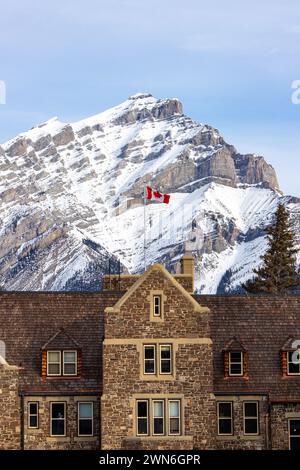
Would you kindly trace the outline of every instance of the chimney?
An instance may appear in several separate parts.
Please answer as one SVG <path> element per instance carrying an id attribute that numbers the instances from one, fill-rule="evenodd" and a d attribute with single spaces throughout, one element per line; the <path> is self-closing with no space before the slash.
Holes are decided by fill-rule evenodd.
<path id="1" fill-rule="evenodd" d="M 182 257 L 181 262 L 181 274 L 187 275 L 191 277 L 192 281 L 192 290 L 194 293 L 194 280 L 195 262 L 194 257 L 190 255 L 186 255 Z"/>

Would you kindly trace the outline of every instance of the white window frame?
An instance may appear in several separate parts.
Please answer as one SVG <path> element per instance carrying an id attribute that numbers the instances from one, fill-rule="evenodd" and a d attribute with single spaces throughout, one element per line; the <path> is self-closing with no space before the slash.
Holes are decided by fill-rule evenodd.
<path id="1" fill-rule="evenodd" d="M 152 343 L 150 344 L 144 344 L 143 347 L 143 361 L 144 359 L 143 368 L 143 374 L 146 375 L 153 376 L 157 374 L 157 348 L 156 344 L 152 344 Z M 146 372 L 146 361 L 149 361 L 149 359 L 146 359 L 145 354 L 145 349 L 147 348 L 152 348 L 154 351 L 154 360 L 153 358 L 154 366 L 154 372 Z"/>
<path id="2" fill-rule="evenodd" d="M 289 450 L 291 450 L 291 437 L 298 439 L 300 439 L 300 434 L 299 436 L 295 436 L 291 435 L 290 431 L 291 427 L 291 421 L 300 421 L 300 418 L 293 418 L 293 417 L 288 419 L 288 428 L 289 444 Z"/>
<path id="3" fill-rule="evenodd" d="M 229 376 L 238 377 L 240 377 L 244 375 L 244 353 L 241 351 L 229 351 L 229 371 L 228 369 Z M 241 364 L 241 373 L 231 373 L 231 364 Z M 237 363 L 238 362 L 231 362 L 231 354 L 234 353 L 234 354 L 239 353 L 241 356 L 241 362 Z"/>
<path id="4" fill-rule="evenodd" d="M 62 368 L 61 359 L 62 361 L 61 355 L 61 351 L 59 350 L 47 350 L 47 376 L 52 377 L 50 376 L 54 376 L 56 377 L 61 376 Z M 59 373 L 57 374 L 49 373 L 49 365 L 51 365 L 52 364 L 59 364 Z M 49 354 L 52 353 L 59 353 L 59 358 L 60 358 L 59 362 L 49 362 Z"/>
<path id="5" fill-rule="evenodd" d="M 243 431 L 244 435 L 249 436 L 253 436 L 258 435 L 260 434 L 259 419 L 259 402 L 257 401 L 248 401 L 248 400 L 243 402 Z M 246 428 L 245 424 L 248 419 L 254 420 L 255 418 L 257 422 L 257 432 L 255 433 L 250 433 L 246 432 L 245 428 Z M 256 416 L 247 416 L 246 418 L 245 411 L 245 405 L 250 403 L 251 404 L 255 404 L 256 406 L 256 412 L 257 410 Z"/>
<path id="6" fill-rule="evenodd" d="M 153 317 L 161 317 L 162 315 L 162 296 L 158 294 L 154 294 L 156 295 L 153 295 Z M 159 299 L 158 305 L 158 309 L 159 311 L 157 314 L 156 311 L 156 299 Z"/>
<path id="7" fill-rule="evenodd" d="M 66 415 L 67 411 L 66 402 L 62 401 L 53 401 L 55 402 L 50 402 L 50 436 L 55 438 L 66 437 L 67 429 L 67 417 Z M 52 423 L 55 419 L 55 421 L 59 420 L 56 418 L 52 418 L 52 410 L 53 404 L 59 404 L 64 406 L 64 419 L 63 417 L 64 425 L 64 434 L 52 434 Z"/>
<path id="8" fill-rule="evenodd" d="M 173 369 L 173 351 L 172 344 L 164 343 L 166 344 L 159 344 L 159 371 L 160 375 L 172 375 Z M 170 372 L 162 372 L 162 366 L 161 368 L 162 363 L 163 362 L 161 361 L 166 359 L 162 359 L 162 353 L 161 355 L 162 349 L 162 347 L 167 347 L 165 346 L 169 347 L 170 351 Z"/>
<path id="9" fill-rule="evenodd" d="M 152 432 L 153 436 L 164 436 L 165 434 L 165 400 L 163 399 L 153 399 L 151 400 L 152 408 Z M 161 419 L 162 418 L 163 422 L 163 432 L 161 433 L 155 433 L 154 430 L 154 422 L 155 418 Z M 155 403 L 162 403 L 162 417 L 157 417 L 154 416 L 154 409 Z"/>
<path id="10" fill-rule="evenodd" d="M 29 401 L 27 404 L 28 423 L 28 429 L 38 429 L 39 427 L 39 402 L 37 401 Z M 31 426 L 30 423 L 30 417 L 32 417 L 33 416 L 37 418 L 37 425 L 35 426 Z M 31 413 L 30 410 L 30 406 L 31 404 L 35 404 L 37 407 L 37 413 Z"/>
<path id="11" fill-rule="evenodd" d="M 89 437 L 94 436 L 94 402 L 90 401 L 78 401 L 77 406 L 77 414 L 78 418 L 77 423 L 78 437 Z M 83 420 L 87 420 L 92 421 L 92 433 L 90 434 L 80 434 L 80 421 Z M 80 405 L 82 404 L 87 404 L 91 405 L 92 409 L 92 417 L 90 418 L 80 418 Z"/>
<path id="12" fill-rule="evenodd" d="M 288 351 L 286 352 L 287 362 L 287 375 L 292 376 L 299 376 L 300 374 L 300 363 L 298 364 L 299 370 L 299 372 L 293 373 L 294 372 L 289 372 L 289 364 L 291 364 L 296 365 L 294 364 L 293 363 L 293 362 L 289 360 L 289 355 L 291 352 L 293 353 L 294 351 Z"/>
<path id="13" fill-rule="evenodd" d="M 62 356 L 63 374 L 61 375 L 66 376 L 77 376 L 77 350 L 63 350 L 62 352 Z M 75 374 L 65 373 L 65 353 L 75 353 Z M 72 363 L 66 363 L 69 364 L 74 364 Z"/>
<path id="14" fill-rule="evenodd" d="M 230 401 L 220 401 L 218 402 L 217 403 L 217 434 L 220 436 L 232 436 L 234 435 L 233 418 L 233 403 Z M 231 433 L 220 433 L 220 428 L 219 424 L 220 420 L 225 420 L 223 419 L 229 420 L 230 418 L 231 424 Z M 219 410 L 220 404 L 230 404 L 231 412 L 231 417 L 227 417 L 225 418 L 220 416 Z"/>
<path id="15" fill-rule="evenodd" d="M 181 434 L 181 400 L 179 399 L 167 399 L 168 405 L 168 435 L 171 436 L 180 436 Z M 170 413 L 171 403 L 175 403 L 174 402 L 178 403 L 179 413 L 178 417 L 179 423 L 179 433 L 171 432 L 171 427 L 170 425 L 172 417 Z M 174 419 L 176 418 L 174 417 L 172 418 Z"/>
<path id="16" fill-rule="evenodd" d="M 136 435 L 139 436 L 143 436 L 145 437 L 150 435 L 150 425 L 149 427 L 150 421 L 150 404 L 149 399 L 137 399 L 136 402 Z M 147 403 L 147 416 L 138 417 L 138 403 L 141 403 L 139 402 Z M 138 428 L 139 419 L 146 419 L 147 421 L 147 432 L 146 434 L 142 433 L 143 434 L 138 433 Z"/>

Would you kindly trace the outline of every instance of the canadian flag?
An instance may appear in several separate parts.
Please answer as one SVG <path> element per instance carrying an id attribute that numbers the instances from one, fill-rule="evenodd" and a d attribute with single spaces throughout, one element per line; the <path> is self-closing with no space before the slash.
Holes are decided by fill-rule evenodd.
<path id="1" fill-rule="evenodd" d="M 147 186 L 146 188 L 147 200 L 154 200 L 159 201 L 164 203 L 169 204 L 170 199 L 170 195 L 166 194 L 163 194 L 158 191 L 151 188 L 152 187 Z"/>

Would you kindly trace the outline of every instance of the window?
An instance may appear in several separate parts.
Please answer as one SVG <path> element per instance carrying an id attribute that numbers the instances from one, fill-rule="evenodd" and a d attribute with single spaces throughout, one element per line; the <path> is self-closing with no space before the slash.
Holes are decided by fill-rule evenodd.
<path id="1" fill-rule="evenodd" d="M 156 435 L 164 435 L 164 401 L 162 400 L 153 400 L 153 434 Z"/>
<path id="2" fill-rule="evenodd" d="M 91 402 L 79 402 L 78 405 L 78 436 L 93 436 L 93 403 Z"/>
<path id="3" fill-rule="evenodd" d="M 38 415 L 39 403 L 37 402 L 29 402 L 28 405 L 28 428 L 35 429 L 39 428 Z"/>
<path id="4" fill-rule="evenodd" d="M 171 374 L 172 372 L 172 349 L 171 345 L 160 345 L 160 374 Z"/>
<path id="5" fill-rule="evenodd" d="M 69 351 L 47 351 L 47 376 L 77 376 L 77 351 Z"/>
<path id="6" fill-rule="evenodd" d="M 293 361 L 293 356 L 295 352 L 296 351 L 290 351 L 292 352 L 287 352 L 287 371 L 288 375 L 299 375 L 300 373 L 300 362 L 298 361 Z M 297 356 L 297 351 L 296 354 Z"/>
<path id="7" fill-rule="evenodd" d="M 161 317 L 161 296 L 159 295 L 154 295 L 153 300 L 153 310 L 154 308 L 153 315 L 155 317 Z"/>
<path id="8" fill-rule="evenodd" d="M 155 365 L 156 361 L 156 349 L 155 345 L 144 345 L 144 374 L 154 374 L 156 373 L 156 369 Z"/>
<path id="9" fill-rule="evenodd" d="M 290 450 L 300 450 L 300 419 L 290 419 L 289 422 L 289 442 Z"/>
<path id="10" fill-rule="evenodd" d="M 52 402 L 51 405 L 51 428 L 50 432 L 51 436 L 65 436 L 66 434 L 66 404 L 63 402 Z"/>
<path id="11" fill-rule="evenodd" d="M 47 351 L 47 375 L 50 376 L 57 376 L 61 375 L 61 355 L 60 351 Z"/>
<path id="12" fill-rule="evenodd" d="M 63 375 L 77 375 L 77 351 L 63 351 Z"/>
<path id="13" fill-rule="evenodd" d="M 244 405 L 244 434 L 247 435 L 256 435 L 259 433 L 258 418 L 258 402 L 244 402 L 243 407 Z"/>
<path id="14" fill-rule="evenodd" d="M 137 403 L 137 435 L 148 435 L 148 400 L 138 400 Z"/>
<path id="15" fill-rule="evenodd" d="M 218 405 L 218 434 L 221 435 L 231 435 L 233 434 L 232 411 L 232 403 L 230 402 L 219 402 Z"/>
<path id="16" fill-rule="evenodd" d="M 144 354 L 143 361 L 143 375 L 171 375 L 173 371 L 173 365 L 172 344 L 145 344 L 143 347 Z"/>
<path id="17" fill-rule="evenodd" d="M 181 401 L 178 399 L 150 399 L 148 400 L 137 400 L 136 405 L 136 434 L 139 436 L 147 436 L 151 435 L 155 436 L 160 435 L 181 435 Z"/>
<path id="18" fill-rule="evenodd" d="M 178 400 L 169 400 L 169 434 L 174 435 L 179 435 L 180 433 L 180 401 Z"/>
<path id="19" fill-rule="evenodd" d="M 232 376 L 239 376 L 243 375 L 243 353 L 241 352 L 229 352 L 229 375 Z"/>

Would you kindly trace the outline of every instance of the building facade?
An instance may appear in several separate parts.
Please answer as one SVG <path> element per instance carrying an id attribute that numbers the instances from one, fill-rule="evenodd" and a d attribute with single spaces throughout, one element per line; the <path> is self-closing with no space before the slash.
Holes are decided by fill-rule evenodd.
<path id="1" fill-rule="evenodd" d="M 161 265 L 153 265 L 142 275 L 104 276 L 102 292 L 96 293 L 0 293 L 0 449 L 266 449 L 300 449 L 300 369 L 297 352 L 300 344 L 300 298 L 296 296 L 194 296 L 194 262 L 192 257 L 184 257 L 181 262 L 181 273 L 171 274 Z"/>

